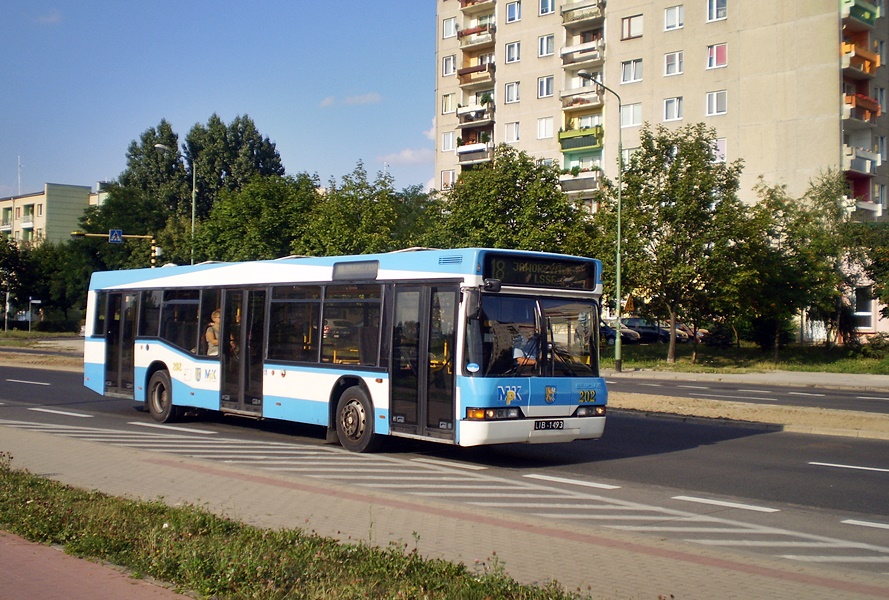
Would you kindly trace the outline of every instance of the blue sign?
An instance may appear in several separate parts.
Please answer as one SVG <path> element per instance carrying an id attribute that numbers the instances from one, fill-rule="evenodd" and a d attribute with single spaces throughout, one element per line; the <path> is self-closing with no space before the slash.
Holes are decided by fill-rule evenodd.
<path id="1" fill-rule="evenodd" d="M 109 229 L 109 243 L 123 243 L 123 234 L 122 230 L 118 229 Z"/>

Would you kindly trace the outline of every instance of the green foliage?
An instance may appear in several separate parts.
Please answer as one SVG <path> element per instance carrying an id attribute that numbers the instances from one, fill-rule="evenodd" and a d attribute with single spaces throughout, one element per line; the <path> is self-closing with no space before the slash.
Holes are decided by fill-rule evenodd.
<path id="1" fill-rule="evenodd" d="M 362 543 L 345 544 L 298 530 L 265 530 L 226 519 L 194 506 L 172 508 L 160 502 L 138 502 L 80 490 L 12 468 L 10 455 L 0 452 L 0 527 L 33 541 L 60 544 L 71 554 L 107 561 L 172 584 L 203 597 L 226 598 L 315 598 L 340 599 L 365 598 L 448 598 L 561 599 L 580 598 L 553 582 L 543 587 L 522 586 L 507 576 L 496 556 L 489 564 L 477 563 L 474 570 L 441 560 L 424 558 L 404 543 L 378 548 Z"/>

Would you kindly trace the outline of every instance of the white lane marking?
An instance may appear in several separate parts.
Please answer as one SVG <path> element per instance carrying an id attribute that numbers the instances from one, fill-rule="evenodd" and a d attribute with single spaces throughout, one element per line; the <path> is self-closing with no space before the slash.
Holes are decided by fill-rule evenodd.
<path id="1" fill-rule="evenodd" d="M 41 408 L 29 408 L 28 410 L 47 413 L 52 414 L 75 417 L 80 418 L 91 418 L 94 416 L 92 415 L 75 413 L 63 411 Z"/>
<path id="2" fill-rule="evenodd" d="M 804 562 L 825 563 L 866 563 L 870 564 L 885 563 L 889 563 L 889 557 L 879 556 L 860 557 L 844 556 L 816 556 L 794 555 L 782 555 L 782 558 Z"/>
<path id="3" fill-rule="evenodd" d="M 705 390 L 710 388 L 708 386 L 704 386 L 682 385 L 678 385 L 675 387 L 685 389 L 701 389 Z"/>
<path id="4" fill-rule="evenodd" d="M 777 400 L 772 398 L 728 395 L 722 394 L 713 394 L 691 393 L 688 395 L 709 398 L 715 398 L 739 400 L 752 400 L 768 402 L 777 402 Z"/>
<path id="5" fill-rule="evenodd" d="M 647 387 L 663 387 L 663 385 L 662 384 L 650 383 L 641 383 L 640 386 Z"/>
<path id="6" fill-rule="evenodd" d="M 737 509 L 768 513 L 780 512 L 780 510 L 772 508 L 758 506 L 738 503 L 715 500 L 688 496 L 676 496 L 671 499 L 697 503 Z"/>
<path id="7" fill-rule="evenodd" d="M 206 435 L 215 435 L 217 432 L 201 430 L 189 428 L 159 424 L 146 423 L 140 422 L 129 422 L 126 424 L 142 427 L 154 428 L 172 431 L 190 433 L 194 433 Z"/>
<path id="8" fill-rule="evenodd" d="M 422 463 L 455 468 L 478 471 L 479 470 L 487 470 L 487 467 L 483 466 L 457 463 L 449 461 L 440 460 L 425 458 L 413 458 L 412 461 Z"/>
<path id="9" fill-rule="evenodd" d="M 52 385 L 50 383 L 34 381 L 14 379 L 6 379 L 7 382 L 9 382 L 26 384 L 35 385 L 48 386 Z"/>
<path id="10" fill-rule="evenodd" d="M 885 529 L 889 530 L 889 524 L 864 521 L 852 519 L 844 520 L 841 523 L 846 524 L 874 528 Z"/>
<path id="11" fill-rule="evenodd" d="M 827 394 L 819 393 L 794 392 L 792 391 L 787 393 L 789 394 L 787 395 L 805 396 L 818 397 L 823 397 Z"/>
<path id="12" fill-rule="evenodd" d="M 769 390 L 744 389 L 739 389 L 735 391 L 737 391 L 743 393 L 751 393 L 772 394 L 776 392 Z"/>
<path id="13" fill-rule="evenodd" d="M 839 464 L 816 462 L 809 462 L 808 464 L 815 466 L 820 466 L 838 468 L 842 468 L 854 470 L 859 470 L 889 473 L 889 468 L 881 468 Z"/>
<path id="14" fill-rule="evenodd" d="M 620 486 L 575 480 L 538 474 L 527 474 L 522 476 L 531 479 L 541 480 L 551 482 L 568 484 L 607 490 L 613 490 L 620 489 Z"/>
<path id="15" fill-rule="evenodd" d="M 775 548 L 781 547 L 794 548 L 857 548 L 864 545 L 848 542 L 809 542 L 785 541 L 732 540 L 712 539 L 700 539 L 688 538 L 686 541 L 712 546 L 741 547 L 752 547 Z"/>
<path id="16" fill-rule="evenodd" d="M 889 397 L 876 397 L 860 396 L 856 396 L 856 399 L 872 400 L 889 401 Z"/>

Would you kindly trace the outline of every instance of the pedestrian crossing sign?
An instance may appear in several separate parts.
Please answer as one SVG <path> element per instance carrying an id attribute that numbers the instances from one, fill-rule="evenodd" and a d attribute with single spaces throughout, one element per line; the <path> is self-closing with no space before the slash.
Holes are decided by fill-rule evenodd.
<path id="1" fill-rule="evenodd" d="M 109 229 L 109 243 L 123 243 L 123 234 L 121 229 Z"/>

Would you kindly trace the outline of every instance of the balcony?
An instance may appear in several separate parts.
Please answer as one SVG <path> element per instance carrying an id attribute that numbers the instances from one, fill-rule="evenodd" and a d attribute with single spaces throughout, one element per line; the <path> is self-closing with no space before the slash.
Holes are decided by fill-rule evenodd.
<path id="1" fill-rule="evenodd" d="M 457 75 L 461 86 L 469 86 L 483 84 L 491 84 L 493 81 L 495 66 L 494 62 L 482 65 L 478 65 L 457 70 Z"/>
<path id="2" fill-rule="evenodd" d="M 565 152 L 570 150 L 593 149 L 602 147 L 603 129 L 600 125 L 578 130 L 572 130 L 561 132 L 559 136 L 561 150 Z"/>
<path id="3" fill-rule="evenodd" d="M 464 107 L 457 108 L 457 115 L 459 123 L 457 128 L 471 128 L 492 125 L 494 121 L 494 111 L 493 104 L 481 105 L 474 104 Z"/>
<path id="4" fill-rule="evenodd" d="M 460 0 L 461 11 L 465 14 L 470 14 L 468 15 L 476 14 L 487 11 L 488 12 L 493 12 L 495 5 L 494 0 Z"/>
<path id="5" fill-rule="evenodd" d="M 571 196 L 588 194 L 599 190 L 601 172 L 596 170 L 578 173 L 576 176 L 571 174 L 564 174 L 560 176 L 560 186 L 563 192 Z"/>
<path id="6" fill-rule="evenodd" d="M 858 122 L 863 126 L 872 126 L 876 124 L 876 118 L 881 116 L 881 108 L 879 104 L 875 99 L 863 94 L 848 94 L 844 96 L 843 117 L 844 120 L 850 120 L 851 123 Z"/>
<path id="7" fill-rule="evenodd" d="M 458 163 L 462 166 L 466 166 L 490 161 L 493 157 L 493 152 L 489 143 L 482 142 L 480 143 L 466 144 L 462 146 L 458 146 L 457 151 Z"/>
<path id="8" fill-rule="evenodd" d="M 845 145 L 843 147 L 843 170 L 852 176 L 856 175 L 863 176 L 875 176 L 877 167 L 881 166 L 881 156 L 876 152 L 863 148 Z"/>
<path id="9" fill-rule="evenodd" d="M 574 112 L 591 109 L 602 105 L 602 96 L 598 93 L 597 88 L 591 87 L 583 87 L 564 91 L 560 94 L 562 105 L 562 110 L 566 112 Z"/>
<path id="10" fill-rule="evenodd" d="M 602 1 L 598 0 L 577 0 L 573 2 L 567 2 L 561 9 L 563 27 L 571 27 L 584 26 L 603 19 Z"/>
<path id="11" fill-rule="evenodd" d="M 599 39 L 594 41 L 572 46 L 566 46 L 561 51 L 562 62 L 563 66 L 573 65 L 579 67 L 601 62 L 604 60 L 604 40 Z"/>
<path id="12" fill-rule="evenodd" d="M 850 77 L 858 79 L 872 78 L 875 74 L 876 69 L 880 66 L 880 56 L 855 43 L 843 42 L 842 48 L 844 76 Z"/>
<path id="13" fill-rule="evenodd" d="M 7 232 L 12 230 L 12 223 L 11 219 L 5 218 L 0 222 L 0 231 Z"/>
<path id="14" fill-rule="evenodd" d="M 21 227 L 24 228 L 32 229 L 34 224 L 34 217 L 33 213 L 27 213 L 22 215 L 21 222 Z"/>
<path id="15" fill-rule="evenodd" d="M 875 27 L 876 21 L 880 16 L 880 10 L 876 5 L 864 0 L 841 0 L 841 15 L 844 20 L 844 25 L 855 31 L 867 30 Z"/>
<path id="16" fill-rule="evenodd" d="M 487 24 L 459 31 L 458 34 L 460 48 L 464 50 L 471 49 L 481 49 L 487 46 L 493 46 L 495 42 L 495 37 L 496 27 L 492 24 Z"/>

